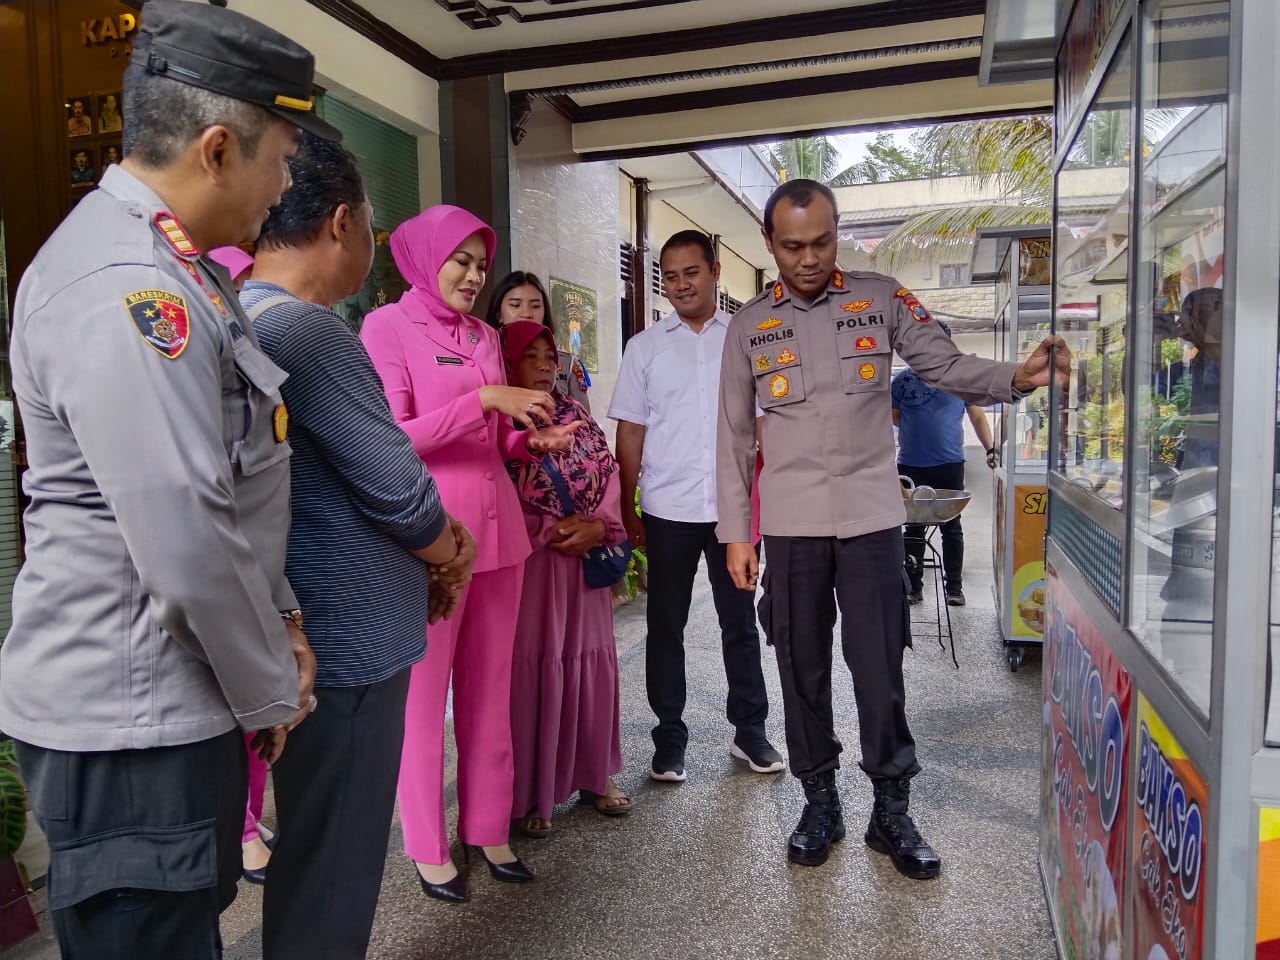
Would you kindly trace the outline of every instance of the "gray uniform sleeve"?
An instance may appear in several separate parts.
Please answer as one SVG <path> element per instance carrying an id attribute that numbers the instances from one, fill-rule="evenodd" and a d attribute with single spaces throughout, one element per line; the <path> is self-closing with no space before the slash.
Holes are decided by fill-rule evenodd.
<path id="1" fill-rule="evenodd" d="M 723 349 L 720 382 L 719 409 L 716 433 L 717 537 L 721 543 L 746 543 L 751 541 L 751 512 L 750 493 L 754 470 L 755 423 L 757 412 L 755 381 L 749 359 L 739 344 L 740 314 L 730 321 Z"/>
<path id="2" fill-rule="evenodd" d="M 53 415 L 74 435 L 81 455 L 117 525 L 160 627 L 210 666 L 239 724 L 251 730 L 286 722 L 296 713 L 297 669 L 268 580 L 240 528 L 227 445 L 220 357 L 224 347 L 222 323 L 210 303 L 183 299 L 190 324 L 185 347 L 172 359 L 142 338 L 119 292 L 180 289 L 155 268 L 124 266 L 104 269 L 64 290 L 29 320 L 24 331 L 30 366 Z M 68 343 L 83 363 L 67 362 Z"/>
<path id="3" fill-rule="evenodd" d="M 963 353 L 906 288 L 898 287 L 893 299 L 891 314 L 893 347 L 907 364 L 931 387 L 945 391 L 969 403 L 1013 402 L 1015 398 L 1012 386 L 1013 377 L 1020 364 L 985 359 Z"/>

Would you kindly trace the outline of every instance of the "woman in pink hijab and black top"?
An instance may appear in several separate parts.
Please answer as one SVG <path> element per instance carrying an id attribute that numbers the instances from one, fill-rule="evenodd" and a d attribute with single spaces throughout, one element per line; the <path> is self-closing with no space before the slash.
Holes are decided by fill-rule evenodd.
<path id="1" fill-rule="evenodd" d="M 465 882 L 451 861 L 443 798 L 444 720 L 451 675 L 457 760 L 458 834 L 466 849 L 477 847 L 495 879 L 527 882 L 533 875 L 508 847 L 513 776 L 510 713 L 512 651 L 525 559 L 531 551 L 521 508 L 504 464 L 507 459 L 535 459 L 571 444 L 574 425 L 547 426 L 556 407 L 548 392 L 508 386 L 496 331 L 471 315 L 495 250 L 493 230 L 466 210 L 441 204 L 398 226 L 390 240 L 397 269 L 412 286 L 399 301 L 367 314 L 360 334 L 384 385 L 391 409 L 434 477 L 444 503 L 474 534 L 478 548 L 472 581 L 460 596 L 454 615 L 429 627 L 426 658 L 412 668 L 398 794 L 406 854 L 415 861 L 424 892 L 438 899 L 458 903 L 469 898 Z"/>
<path id="2" fill-rule="evenodd" d="M 591 547 L 620 545 L 627 538 L 621 519 L 619 470 L 604 433 L 579 403 L 555 387 L 558 360 L 555 342 L 543 323 L 516 320 L 502 328 L 500 337 L 511 383 L 530 389 L 552 391 L 556 405 L 552 420 L 557 424 L 579 423 L 571 446 L 538 462 L 522 458 L 508 461 L 533 551 L 526 563 L 515 643 L 511 705 L 515 774 L 511 816 L 524 834 L 540 838 L 550 833 L 553 808 L 577 791 L 601 813 L 612 817 L 629 812 L 630 802 L 611 777 L 622 769 L 619 723 L 619 679 L 610 588 L 593 588 L 585 581 L 582 557 Z"/>

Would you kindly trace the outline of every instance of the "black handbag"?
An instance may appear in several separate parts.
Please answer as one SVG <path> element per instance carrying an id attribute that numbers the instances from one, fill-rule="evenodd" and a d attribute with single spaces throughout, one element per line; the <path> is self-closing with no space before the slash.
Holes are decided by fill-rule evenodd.
<path id="1" fill-rule="evenodd" d="M 591 548 L 582 559 L 584 578 L 589 587 L 597 589 L 611 587 L 621 579 L 627 570 L 632 551 L 628 540 L 613 546 L 602 545 Z M 571 516 L 577 512 L 564 479 L 550 457 L 546 455 L 541 464 L 555 488 L 566 516 Z"/>

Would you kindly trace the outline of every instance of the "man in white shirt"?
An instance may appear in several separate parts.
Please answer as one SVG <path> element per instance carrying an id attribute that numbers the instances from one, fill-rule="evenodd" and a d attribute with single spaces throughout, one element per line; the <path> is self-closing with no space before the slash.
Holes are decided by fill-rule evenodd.
<path id="1" fill-rule="evenodd" d="M 630 542 L 645 549 L 649 563 L 646 656 L 646 680 L 649 702 L 658 720 L 652 734 L 656 746 L 649 776 L 658 781 L 683 782 L 688 730 L 682 718 L 686 695 L 683 637 L 699 560 L 705 556 L 720 627 L 728 686 L 727 717 L 736 730 L 729 752 L 759 773 L 781 772 L 785 761 L 764 734 L 768 705 L 752 594 L 736 589 L 727 571 L 725 547 L 717 541 L 715 455 L 721 360 L 729 318 L 717 310 L 717 286 L 720 270 L 710 238 L 695 230 L 677 232 L 661 247 L 660 262 L 664 292 L 676 311 L 628 341 L 608 415 L 618 421 L 616 449 L 621 469 L 623 516 Z M 642 519 L 630 509 L 639 482 Z"/>

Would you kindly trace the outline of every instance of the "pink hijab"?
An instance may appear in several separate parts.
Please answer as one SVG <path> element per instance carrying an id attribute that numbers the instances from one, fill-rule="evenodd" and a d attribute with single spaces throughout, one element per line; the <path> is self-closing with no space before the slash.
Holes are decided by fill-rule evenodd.
<path id="1" fill-rule="evenodd" d="M 207 254 L 209 258 L 227 269 L 233 283 L 247 270 L 253 267 L 254 261 L 253 257 L 236 246 L 225 246 L 210 250 Z"/>
<path id="2" fill-rule="evenodd" d="M 399 303 L 409 312 L 424 308 L 439 321 L 456 323 L 464 320 L 464 315 L 447 305 L 441 297 L 438 285 L 439 270 L 462 242 L 475 233 L 480 233 L 486 247 L 489 264 L 492 268 L 497 239 L 492 228 L 470 212 L 455 206 L 442 204 L 429 208 L 396 228 L 390 238 L 391 253 L 402 276 L 411 284 L 411 289 Z"/>

